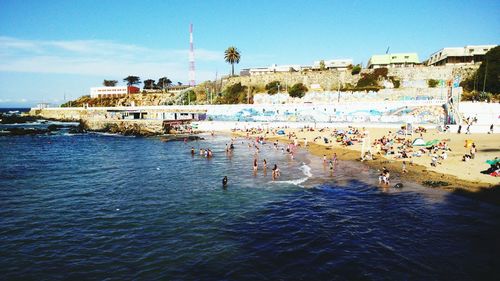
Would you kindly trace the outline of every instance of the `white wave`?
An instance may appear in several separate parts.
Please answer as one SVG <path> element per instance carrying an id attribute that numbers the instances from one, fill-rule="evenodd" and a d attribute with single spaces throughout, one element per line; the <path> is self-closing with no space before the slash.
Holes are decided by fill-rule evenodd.
<path id="1" fill-rule="evenodd" d="M 303 178 L 292 180 L 274 181 L 271 183 L 280 184 L 290 184 L 298 186 L 302 186 L 300 185 L 309 179 L 309 177 L 305 177 Z"/>
<path id="2" fill-rule="evenodd" d="M 302 165 L 299 169 L 302 171 L 304 175 L 308 177 L 312 177 L 311 168 L 307 165 L 304 163 L 302 163 Z"/>

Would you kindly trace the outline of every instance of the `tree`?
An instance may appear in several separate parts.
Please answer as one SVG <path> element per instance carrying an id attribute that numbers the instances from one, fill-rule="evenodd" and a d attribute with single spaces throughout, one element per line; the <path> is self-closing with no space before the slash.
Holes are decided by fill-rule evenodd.
<path id="1" fill-rule="evenodd" d="M 193 90 L 189 90 L 185 92 L 184 93 L 182 96 L 182 103 L 185 104 L 189 104 L 195 101 L 196 101 L 196 94 Z"/>
<path id="2" fill-rule="evenodd" d="M 500 92 L 500 46 L 490 49 L 485 55 L 484 59 L 476 73 L 467 79 L 462 82 L 461 85 L 463 87 L 468 91 L 473 91 L 474 89 L 478 91 L 483 91 L 492 93 L 497 97 Z"/>
<path id="3" fill-rule="evenodd" d="M 152 79 L 148 79 L 143 81 L 144 85 L 143 89 L 154 89 L 155 87 L 155 81 Z"/>
<path id="4" fill-rule="evenodd" d="M 290 97 L 295 97 L 302 98 L 308 90 L 308 88 L 302 83 L 295 83 L 291 88 L 288 93 L 289 93 Z"/>
<path id="5" fill-rule="evenodd" d="M 279 90 L 280 86 L 280 82 L 276 80 L 277 81 L 273 81 L 267 84 L 266 83 L 265 89 L 267 90 L 268 94 L 272 95 L 276 94 Z"/>
<path id="6" fill-rule="evenodd" d="M 141 83 L 140 78 L 136 76 L 129 76 L 123 79 L 124 82 L 127 82 L 127 85 L 130 86 L 134 85 L 139 84 Z"/>
<path id="7" fill-rule="evenodd" d="M 159 78 L 157 85 L 163 90 L 166 88 L 170 87 L 172 83 L 172 81 L 166 77 L 161 77 L 163 78 Z"/>
<path id="8" fill-rule="evenodd" d="M 232 46 L 230 46 L 226 51 L 225 49 L 225 54 L 224 58 L 226 62 L 231 64 L 232 67 L 231 72 L 231 76 L 234 76 L 234 64 L 240 62 L 240 54 L 236 47 Z"/>
<path id="9" fill-rule="evenodd" d="M 324 60 L 321 60 L 319 66 L 321 71 L 325 70 L 326 69 Z"/>
<path id="10" fill-rule="evenodd" d="M 117 86 L 115 85 L 119 82 L 116 80 L 104 80 L 103 83 L 104 86 L 108 87 L 112 87 Z"/>

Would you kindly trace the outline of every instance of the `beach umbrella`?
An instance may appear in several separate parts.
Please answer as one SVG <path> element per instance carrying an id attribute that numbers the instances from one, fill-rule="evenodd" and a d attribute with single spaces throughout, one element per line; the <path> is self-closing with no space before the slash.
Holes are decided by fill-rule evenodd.
<path id="1" fill-rule="evenodd" d="M 421 138 L 417 138 L 413 141 L 412 145 L 415 146 L 425 146 L 426 144 L 426 142 Z"/>

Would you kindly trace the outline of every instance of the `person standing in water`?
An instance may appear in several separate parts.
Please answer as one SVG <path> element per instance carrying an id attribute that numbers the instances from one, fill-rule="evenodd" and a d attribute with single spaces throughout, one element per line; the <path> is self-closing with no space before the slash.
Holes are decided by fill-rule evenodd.
<path id="1" fill-rule="evenodd" d="M 228 180 L 227 176 L 224 176 L 223 180 L 222 178 L 222 184 L 223 188 L 226 188 L 227 186 Z"/>
<path id="2" fill-rule="evenodd" d="M 263 161 L 263 170 L 266 171 L 267 169 L 267 162 L 265 158 Z"/>
<path id="3" fill-rule="evenodd" d="M 280 176 L 280 171 L 276 164 L 275 164 L 272 170 L 272 179 L 274 180 Z"/>
<path id="4" fill-rule="evenodd" d="M 191 155 L 194 156 L 195 154 L 195 150 L 193 146 L 191 149 Z"/>
<path id="5" fill-rule="evenodd" d="M 253 170 L 255 174 L 256 173 L 258 169 L 258 167 L 257 158 L 254 158 L 253 166 Z"/>

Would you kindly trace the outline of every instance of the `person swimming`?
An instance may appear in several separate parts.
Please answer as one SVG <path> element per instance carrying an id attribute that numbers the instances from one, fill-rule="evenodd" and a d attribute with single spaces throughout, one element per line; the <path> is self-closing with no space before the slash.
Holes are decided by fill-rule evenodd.
<path id="1" fill-rule="evenodd" d="M 222 184 L 223 188 L 226 188 L 227 186 L 228 180 L 227 176 L 224 176 L 223 180 L 222 178 Z"/>

